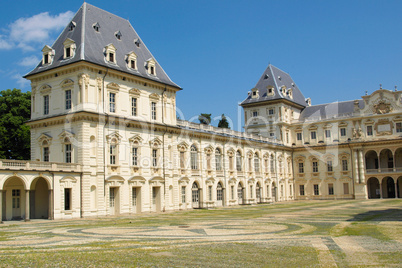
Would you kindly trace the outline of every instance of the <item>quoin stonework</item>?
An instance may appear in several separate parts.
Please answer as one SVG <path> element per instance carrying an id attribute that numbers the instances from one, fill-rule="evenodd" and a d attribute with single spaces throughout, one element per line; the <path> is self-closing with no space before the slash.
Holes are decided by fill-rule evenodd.
<path id="1" fill-rule="evenodd" d="M 59 219 L 192 209 L 310 199 L 343 199 L 400 198 L 402 193 L 402 115 L 401 92 L 396 90 L 377 89 L 357 100 L 311 106 L 311 100 L 305 97 L 289 75 L 270 64 L 242 103 L 245 119 L 245 133 L 176 119 L 176 94 L 180 94 L 181 88 L 172 81 L 152 55 L 128 21 L 89 4 L 84 3 L 53 45 L 44 47 L 42 61 L 24 77 L 31 81 L 32 93 L 31 120 L 27 123 L 31 129 L 31 161 L 0 160 L 0 220 L 44 218 Z"/>

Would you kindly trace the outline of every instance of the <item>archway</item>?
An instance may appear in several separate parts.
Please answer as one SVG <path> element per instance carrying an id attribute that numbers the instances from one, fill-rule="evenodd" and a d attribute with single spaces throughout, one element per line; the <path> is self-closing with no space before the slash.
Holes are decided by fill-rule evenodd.
<path id="1" fill-rule="evenodd" d="M 401 172 L 402 170 L 402 148 L 398 148 L 395 153 L 395 167 L 397 172 Z"/>
<path id="2" fill-rule="evenodd" d="M 402 177 L 399 177 L 397 180 L 397 197 L 400 198 L 401 198 L 402 194 Z"/>
<path id="3" fill-rule="evenodd" d="M 382 181 L 382 197 L 385 198 L 395 198 L 395 184 L 393 178 L 389 177 L 384 177 Z"/>
<path id="4" fill-rule="evenodd" d="M 26 207 L 26 199 L 25 182 L 20 178 L 15 176 L 7 179 L 3 185 L 2 196 L 2 220 L 21 220 L 28 217 L 29 219 L 29 215 L 26 215 L 27 210 Z"/>
<path id="5" fill-rule="evenodd" d="M 366 168 L 368 170 L 373 169 L 377 169 L 379 168 L 378 163 L 378 157 L 376 152 L 372 150 L 370 150 L 365 154 L 365 158 Z"/>
<path id="6" fill-rule="evenodd" d="M 380 198 L 380 185 L 378 179 L 374 177 L 372 177 L 368 179 L 367 184 L 368 197 L 369 199 Z"/>
<path id="7" fill-rule="evenodd" d="M 380 153 L 380 159 L 379 157 L 380 167 L 382 171 L 385 171 L 391 169 L 391 172 L 394 166 L 393 155 L 390 149 L 383 149 Z"/>
<path id="8" fill-rule="evenodd" d="M 200 206 L 200 190 L 199 186 L 197 182 L 193 182 L 192 187 L 192 207 L 195 208 L 199 208 Z"/>
<path id="9" fill-rule="evenodd" d="M 238 183 L 237 192 L 238 200 L 238 204 L 244 204 L 244 188 L 241 182 Z"/>
<path id="10" fill-rule="evenodd" d="M 43 177 L 38 177 L 31 183 L 30 192 L 30 219 L 49 219 L 49 187 L 47 182 Z"/>

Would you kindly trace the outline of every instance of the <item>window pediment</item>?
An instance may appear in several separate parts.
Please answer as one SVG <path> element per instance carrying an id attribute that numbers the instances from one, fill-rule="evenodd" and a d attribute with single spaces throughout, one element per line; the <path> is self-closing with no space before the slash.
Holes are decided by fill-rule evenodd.
<path id="1" fill-rule="evenodd" d="M 155 100 L 159 100 L 160 97 L 158 97 L 160 96 L 155 93 L 153 93 L 149 95 L 149 98 Z"/>
<path id="2" fill-rule="evenodd" d="M 47 45 L 46 44 L 42 50 L 43 54 L 42 61 L 42 65 L 48 65 L 52 64 L 55 53 L 54 49 Z"/>
<path id="3" fill-rule="evenodd" d="M 177 145 L 177 147 L 180 152 L 184 152 L 187 151 L 188 147 L 188 144 L 185 142 L 181 142 L 181 143 Z"/>
<path id="4" fill-rule="evenodd" d="M 73 87 L 74 83 L 75 82 L 71 79 L 66 79 L 62 81 L 61 84 L 60 84 L 63 89 L 68 88 L 69 88 Z"/>
<path id="5" fill-rule="evenodd" d="M 44 95 L 49 94 L 52 88 L 50 85 L 44 84 L 46 85 L 41 86 L 40 90 L 39 90 L 42 95 Z"/>
<path id="6" fill-rule="evenodd" d="M 120 143 L 122 137 L 118 132 L 114 132 L 108 135 L 106 135 L 106 139 L 108 143 L 114 142 L 116 143 Z"/>
<path id="7" fill-rule="evenodd" d="M 39 136 L 38 141 L 38 143 L 42 145 L 45 141 L 47 145 L 50 145 L 52 140 L 52 137 L 50 135 L 43 133 Z"/>
<path id="8" fill-rule="evenodd" d="M 71 141 L 72 138 L 74 138 L 75 134 L 69 131 L 66 130 L 62 131 L 59 135 L 59 137 L 63 144 L 63 142 L 66 142 L 66 138 L 68 141 Z"/>
<path id="9" fill-rule="evenodd" d="M 120 86 L 116 83 L 112 82 L 110 83 L 106 86 L 108 89 L 116 90 L 119 90 L 120 88 Z"/>
<path id="10" fill-rule="evenodd" d="M 204 152 L 207 154 L 212 154 L 212 153 L 214 150 L 212 146 L 210 145 L 208 146 L 204 149 Z"/>
<path id="11" fill-rule="evenodd" d="M 140 135 L 136 135 L 132 137 L 129 139 L 129 142 L 132 144 L 141 144 L 143 140 L 141 136 Z"/>
<path id="12" fill-rule="evenodd" d="M 149 143 L 151 147 L 155 148 L 159 148 L 162 144 L 162 141 L 158 138 L 154 138 L 156 139 L 151 140 Z"/>

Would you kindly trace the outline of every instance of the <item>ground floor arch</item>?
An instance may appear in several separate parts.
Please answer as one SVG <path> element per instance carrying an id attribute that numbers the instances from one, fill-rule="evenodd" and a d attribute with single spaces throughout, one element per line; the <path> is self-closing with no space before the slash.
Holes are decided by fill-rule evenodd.
<path id="1" fill-rule="evenodd" d="M 277 188 L 275 182 L 272 182 L 271 189 L 272 194 L 271 192 L 272 200 L 274 202 L 278 201 L 277 200 Z"/>
<path id="2" fill-rule="evenodd" d="M 12 176 L 7 179 L 3 185 L 2 194 L 1 220 L 14 220 L 29 219 L 29 201 L 29 194 L 27 194 L 25 181 L 21 178 L 17 176 Z"/>
<path id="3" fill-rule="evenodd" d="M 369 199 L 380 198 L 380 186 L 378 178 L 372 177 L 367 180 L 367 187 L 368 197 Z"/>
<path id="4" fill-rule="evenodd" d="M 238 204 L 244 204 L 244 188 L 242 183 L 240 182 L 239 181 L 237 188 L 237 194 L 238 200 Z"/>
<path id="5" fill-rule="evenodd" d="M 395 190 L 395 183 L 393 178 L 389 177 L 386 177 L 382 179 L 382 198 L 395 198 L 396 191 Z"/>
<path id="6" fill-rule="evenodd" d="M 49 188 L 48 182 L 42 177 L 37 177 L 39 178 L 34 179 L 31 184 L 29 196 L 30 200 L 30 219 L 48 219 L 50 215 L 50 206 L 51 192 Z"/>
<path id="7" fill-rule="evenodd" d="M 200 189 L 199 184 L 195 181 L 194 183 L 193 181 L 191 192 L 192 190 L 192 207 L 195 208 L 200 208 Z"/>

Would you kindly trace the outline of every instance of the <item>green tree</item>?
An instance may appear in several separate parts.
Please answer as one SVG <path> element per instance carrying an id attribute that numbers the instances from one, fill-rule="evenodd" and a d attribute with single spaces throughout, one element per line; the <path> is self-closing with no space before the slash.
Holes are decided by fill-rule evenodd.
<path id="1" fill-rule="evenodd" d="M 201 114 L 198 118 L 198 119 L 201 125 L 202 124 L 209 125 L 211 122 L 211 114 L 201 113 Z"/>
<path id="2" fill-rule="evenodd" d="M 221 128 L 230 128 L 229 125 L 229 121 L 228 123 L 227 119 L 223 113 L 221 117 L 221 118 L 218 124 L 218 127 Z"/>
<path id="3" fill-rule="evenodd" d="M 17 89 L 12 90 L 9 89 L 0 91 L 0 158 L 5 159 L 30 160 L 30 130 L 28 126 L 23 124 L 30 119 L 31 109 L 31 93 L 29 92 L 24 93 Z"/>

